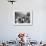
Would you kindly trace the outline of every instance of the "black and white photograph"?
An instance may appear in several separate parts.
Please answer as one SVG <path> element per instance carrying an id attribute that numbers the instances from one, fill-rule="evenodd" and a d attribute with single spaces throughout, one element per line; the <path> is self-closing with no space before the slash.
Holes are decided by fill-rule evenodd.
<path id="1" fill-rule="evenodd" d="M 15 25 L 32 25 L 32 13 L 28 12 L 23 13 L 25 12 L 15 12 Z"/>

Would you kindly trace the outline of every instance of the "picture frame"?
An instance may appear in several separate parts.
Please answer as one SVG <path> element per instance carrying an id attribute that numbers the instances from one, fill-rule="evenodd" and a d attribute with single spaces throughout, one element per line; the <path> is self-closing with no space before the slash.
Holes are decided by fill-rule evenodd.
<path id="1" fill-rule="evenodd" d="M 32 26 L 33 24 L 33 11 L 15 11 L 15 26 Z"/>

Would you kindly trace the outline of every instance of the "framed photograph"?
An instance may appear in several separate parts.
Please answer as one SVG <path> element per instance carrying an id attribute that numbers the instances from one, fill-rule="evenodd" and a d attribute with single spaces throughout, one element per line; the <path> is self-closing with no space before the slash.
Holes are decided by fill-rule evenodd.
<path id="1" fill-rule="evenodd" d="M 33 11 L 25 11 L 27 12 L 23 11 L 16 11 L 15 14 L 15 25 L 18 26 L 31 26 L 32 24 L 33 19 L 32 12 Z"/>

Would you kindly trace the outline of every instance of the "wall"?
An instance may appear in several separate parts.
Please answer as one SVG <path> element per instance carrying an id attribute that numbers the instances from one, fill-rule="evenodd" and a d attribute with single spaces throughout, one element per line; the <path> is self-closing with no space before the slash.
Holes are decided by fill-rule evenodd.
<path id="1" fill-rule="evenodd" d="M 17 36 L 18 32 L 25 32 L 30 34 L 32 39 L 37 40 L 37 41 L 44 40 L 42 41 L 46 40 L 46 35 L 45 37 L 46 33 L 46 1 L 44 0 L 17 0 L 16 4 L 15 2 L 13 6 L 10 2 L 7 2 L 7 0 L 0 0 L 0 40 L 8 40 L 15 39 Z M 31 10 L 29 11 L 33 10 L 33 25 L 31 26 L 16 26 L 13 24 L 14 20 L 14 12 L 17 10 Z"/>

